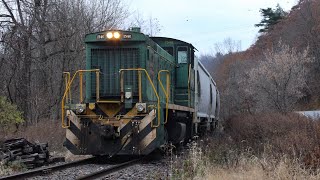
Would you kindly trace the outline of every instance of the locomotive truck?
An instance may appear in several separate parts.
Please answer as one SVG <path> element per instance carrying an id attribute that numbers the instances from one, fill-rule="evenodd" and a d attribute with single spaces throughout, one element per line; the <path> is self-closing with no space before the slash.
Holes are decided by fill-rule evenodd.
<path id="1" fill-rule="evenodd" d="M 219 120 L 219 92 L 214 81 L 208 72 L 195 55 L 196 48 L 191 44 L 177 39 L 165 37 L 150 37 L 140 32 L 140 28 L 132 28 L 128 30 L 110 30 L 88 34 L 85 38 L 86 62 L 86 69 L 77 71 L 71 76 L 70 72 L 64 72 L 66 88 L 62 100 L 62 127 L 66 129 L 66 140 L 64 146 L 74 154 L 81 155 L 87 154 L 96 155 L 146 155 L 157 149 L 164 148 L 169 142 L 177 144 L 216 128 Z"/>

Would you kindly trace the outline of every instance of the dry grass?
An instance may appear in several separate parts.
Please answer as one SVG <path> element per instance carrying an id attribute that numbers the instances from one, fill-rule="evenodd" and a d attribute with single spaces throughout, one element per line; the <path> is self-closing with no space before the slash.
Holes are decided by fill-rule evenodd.
<path id="1" fill-rule="evenodd" d="M 174 179 L 183 179 L 190 178 L 192 179 L 196 177 L 196 176 L 200 176 L 204 175 L 208 161 L 204 155 L 202 148 L 195 142 L 193 142 L 189 145 L 189 149 L 187 153 L 181 156 L 176 156 L 172 158 L 171 167 L 171 177 Z"/>
<path id="2" fill-rule="evenodd" d="M 282 179 L 320 179 L 320 174 L 319 169 L 308 169 L 300 159 L 294 159 L 284 155 L 282 157 L 278 156 L 273 156 L 268 150 L 260 156 L 256 156 L 250 149 L 242 152 L 231 149 L 225 149 L 221 153 L 209 146 L 203 147 L 204 142 L 200 142 L 198 143 L 194 143 L 186 155 L 174 158 L 171 171 L 172 171 L 171 179 L 198 179 L 221 180 L 219 179 L 228 180 L 234 180 L 243 179 L 247 180 L 266 179 Z"/>
<path id="3" fill-rule="evenodd" d="M 212 165 L 208 168 L 206 170 L 205 176 L 198 176 L 194 179 L 205 179 L 218 180 L 222 179 L 227 180 L 244 179 L 248 180 L 261 179 L 271 179 L 269 180 L 277 179 L 281 180 L 290 179 L 320 179 L 320 175 L 319 172 L 314 172 L 308 169 L 304 169 L 302 164 L 300 164 L 298 160 L 293 160 L 287 157 L 283 157 L 279 159 L 275 159 L 268 157 L 259 158 L 254 156 L 250 157 L 243 156 L 239 158 L 239 162 L 237 166 L 228 168 L 219 166 Z"/>
<path id="4" fill-rule="evenodd" d="M 63 148 L 63 143 L 65 139 L 65 129 L 62 128 L 61 125 L 60 121 L 45 120 L 41 120 L 38 124 L 34 125 L 27 126 L 27 127 L 23 126 L 19 127 L 18 131 L 5 134 L 0 132 L 0 141 L 4 141 L 4 140 L 16 137 L 22 137 L 27 139 L 28 141 L 33 142 L 39 142 L 43 143 L 48 142 L 49 146 L 49 150 L 52 152 L 57 151 L 62 152 L 60 151 L 65 151 L 64 146 Z"/>
<path id="5" fill-rule="evenodd" d="M 7 139 L 21 137 L 26 138 L 29 142 L 34 142 L 49 143 L 49 148 L 50 154 L 54 157 L 62 156 L 66 156 L 69 152 L 63 147 L 63 143 L 65 139 L 65 129 L 62 128 L 59 121 L 44 120 L 36 125 L 32 125 L 25 127 L 23 126 L 19 127 L 18 131 L 14 132 L 4 133 L 6 132 L 0 132 L 0 144 L 1 146 L 1 141 L 5 141 Z M 16 172 L 20 172 L 26 170 L 23 164 L 18 162 L 8 163 L 10 164 L 4 164 L 4 162 L 0 162 L 0 176 L 8 175 Z M 68 155 L 66 160 L 73 160 L 72 155 Z"/>
<path id="6" fill-rule="evenodd" d="M 186 154 L 175 158 L 171 163 L 172 179 L 227 179 L 225 180 L 237 179 L 320 179 L 320 145 L 319 140 L 320 130 L 318 121 L 312 121 L 294 114 L 272 114 L 254 115 L 233 117 L 226 121 L 224 132 L 209 138 L 198 141 L 193 143 Z"/>
<path id="7" fill-rule="evenodd" d="M 89 158 L 93 156 L 91 155 L 75 155 L 73 154 L 69 151 L 68 151 L 62 155 L 65 157 L 66 162 L 76 161 Z"/>
<path id="8" fill-rule="evenodd" d="M 285 155 L 289 155 L 293 157 L 297 157 L 304 156 L 308 153 L 316 148 L 320 146 L 320 121 L 313 121 L 302 116 L 294 113 L 284 115 L 284 114 L 271 113 L 267 114 L 245 115 L 229 118 L 231 119 L 226 120 L 225 127 L 225 133 L 232 138 L 238 149 L 245 149 L 251 147 L 255 154 L 260 154 L 265 152 L 265 145 L 267 144 L 272 147 L 272 154 L 281 156 Z"/>

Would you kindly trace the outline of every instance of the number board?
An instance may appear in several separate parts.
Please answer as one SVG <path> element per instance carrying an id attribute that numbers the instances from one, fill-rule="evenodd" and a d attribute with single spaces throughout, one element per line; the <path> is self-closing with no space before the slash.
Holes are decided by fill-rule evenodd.
<path id="1" fill-rule="evenodd" d="M 132 35 L 130 34 L 123 34 L 123 39 L 131 39 L 132 37 Z"/>
<path id="2" fill-rule="evenodd" d="M 98 34 L 96 38 L 99 39 L 105 39 L 105 35 L 103 34 Z"/>

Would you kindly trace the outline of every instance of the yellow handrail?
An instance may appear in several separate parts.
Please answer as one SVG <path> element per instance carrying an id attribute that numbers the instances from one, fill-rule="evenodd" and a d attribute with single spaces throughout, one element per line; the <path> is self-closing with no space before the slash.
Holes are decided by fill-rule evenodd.
<path id="1" fill-rule="evenodd" d="M 167 122 L 168 116 L 168 105 L 169 101 L 170 89 L 170 72 L 167 70 L 160 70 L 158 73 L 158 80 L 162 90 L 163 90 L 164 93 L 166 97 L 166 116 L 164 124 L 168 123 Z M 167 77 L 166 81 L 167 83 L 166 87 L 167 89 L 166 91 L 162 83 L 161 78 L 161 74 L 162 72 L 166 72 L 167 74 L 166 79 Z"/>
<path id="2" fill-rule="evenodd" d="M 65 78 L 65 87 L 66 85 L 65 90 L 66 90 L 68 85 L 70 81 L 71 76 L 70 78 L 70 72 L 63 72 L 64 75 L 66 75 Z M 69 104 L 72 98 L 71 93 L 71 91 L 69 91 L 69 95 L 67 94 L 66 98 L 66 102 L 69 102 Z"/>
<path id="3" fill-rule="evenodd" d="M 84 72 L 100 72 L 100 70 L 98 69 L 93 69 L 89 70 L 80 70 L 76 71 L 71 80 L 70 82 L 70 79 L 66 87 L 64 94 L 62 98 L 61 106 L 61 110 L 62 116 L 61 114 L 62 122 L 62 128 L 66 128 L 70 127 L 70 120 L 68 120 L 68 124 L 66 125 L 64 121 L 65 115 L 65 100 L 69 91 L 70 95 L 71 94 L 70 89 L 71 85 L 73 82 L 75 78 L 78 73 L 81 74 Z M 82 96 L 82 85 L 80 85 L 80 96 Z M 82 80 L 81 75 L 80 78 L 80 84 L 82 84 Z M 82 101 L 82 98 L 84 97 L 80 97 L 80 101 Z M 97 88 L 99 84 L 96 84 Z M 68 72 L 64 73 L 67 74 L 68 74 Z M 98 75 L 97 80 L 99 77 Z M 98 94 L 97 95 L 98 97 Z"/>
<path id="4" fill-rule="evenodd" d="M 83 103 L 83 72 L 79 72 L 79 76 L 80 80 L 79 81 L 80 93 L 80 97 L 79 100 L 80 98 L 80 103 Z"/>
<path id="5" fill-rule="evenodd" d="M 151 126 L 154 127 L 159 127 L 160 125 L 160 100 L 159 96 L 151 79 L 148 73 L 145 69 L 141 68 L 130 68 L 126 69 L 121 69 L 119 70 L 120 76 L 121 92 L 121 102 L 123 102 L 124 96 L 124 86 L 123 88 L 124 81 L 122 75 L 124 74 L 121 72 L 126 71 L 136 71 L 140 72 L 141 71 L 145 72 L 146 75 L 150 83 L 157 98 L 158 102 L 157 104 L 158 104 L 157 108 L 158 114 L 158 124 L 156 125 L 153 124 L 153 121 L 151 121 Z M 140 86 L 139 88 L 139 96 L 142 96 Z M 139 82 L 141 82 L 141 79 L 139 79 Z M 140 100 L 143 97 L 139 97 Z M 141 78 L 141 77 L 142 76 L 138 77 Z"/>

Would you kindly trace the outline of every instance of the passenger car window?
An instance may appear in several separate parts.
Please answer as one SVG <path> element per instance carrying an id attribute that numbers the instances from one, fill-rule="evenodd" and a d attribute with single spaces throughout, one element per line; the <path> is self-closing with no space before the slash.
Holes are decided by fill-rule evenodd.
<path id="1" fill-rule="evenodd" d="M 188 62 L 187 59 L 188 56 L 187 49 L 186 47 L 178 47 L 178 55 L 177 53 L 178 57 L 178 63 L 186 63 Z"/>

